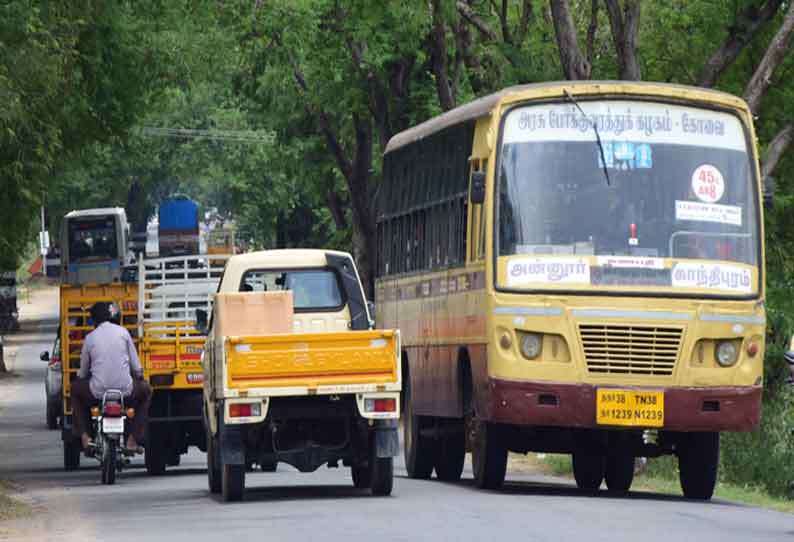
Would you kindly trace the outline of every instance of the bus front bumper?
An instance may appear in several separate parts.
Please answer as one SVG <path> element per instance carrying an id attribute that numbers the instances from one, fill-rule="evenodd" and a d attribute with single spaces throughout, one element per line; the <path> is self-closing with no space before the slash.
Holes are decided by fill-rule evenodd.
<path id="1" fill-rule="evenodd" d="M 517 382 L 491 378 L 487 404 L 489 421 L 525 426 L 553 426 L 582 428 L 609 427 L 596 424 L 596 385 L 544 382 Z M 620 389 L 664 391 L 664 426 L 657 429 L 676 431 L 750 431 L 756 428 L 760 421 L 762 386 L 736 386 L 705 388 L 697 387 L 648 387 L 620 386 Z"/>

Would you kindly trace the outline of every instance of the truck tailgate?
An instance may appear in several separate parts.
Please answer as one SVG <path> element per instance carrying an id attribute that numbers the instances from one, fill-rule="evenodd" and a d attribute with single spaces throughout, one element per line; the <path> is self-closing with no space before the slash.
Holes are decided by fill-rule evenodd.
<path id="1" fill-rule="evenodd" d="M 372 385 L 392 387 L 400 382 L 399 351 L 399 332 L 392 330 L 376 330 L 372 331 L 351 331 L 331 333 L 309 333 L 255 336 L 227 337 L 226 362 L 227 388 L 245 389 L 260 388 L 316 388 L 322 386 L 343 386 Z"/>

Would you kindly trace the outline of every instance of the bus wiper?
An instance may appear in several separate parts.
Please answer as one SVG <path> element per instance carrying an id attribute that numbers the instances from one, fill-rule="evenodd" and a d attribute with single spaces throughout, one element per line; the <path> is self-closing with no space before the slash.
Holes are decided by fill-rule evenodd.
<path id="1" fill-rule="evenodd" d="M 599 150 L 604 173 L 607 185 L 611 185 L 605 158 L 605 154 L 596 122 L 591 122 L 596 138 L 597 145 Z M 587 116 L 579 104 L 570 93 L 567 89 L 563 89 L 565 96 L 581 113 L 586 120 Z"/>

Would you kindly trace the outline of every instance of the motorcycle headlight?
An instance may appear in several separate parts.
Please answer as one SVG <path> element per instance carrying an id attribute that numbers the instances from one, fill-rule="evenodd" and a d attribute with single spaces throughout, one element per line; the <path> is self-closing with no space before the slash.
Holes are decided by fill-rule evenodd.
<path id="1" fill-rule="evenodd" d="M 540 355 L 542 348 L 542 335 L 534 333 L 521 333 L 520 338 L 520 349 L 523 356 L 530 360 L 535 359 Z"/>
<path id="2" fill-rule="evenodd" d="M 724 367 L 729 367 L 737 363 L 739 350 L 735 341 L 722 341 L 717 344 L 716 351 L 716 359 L 719 364 Z"/>

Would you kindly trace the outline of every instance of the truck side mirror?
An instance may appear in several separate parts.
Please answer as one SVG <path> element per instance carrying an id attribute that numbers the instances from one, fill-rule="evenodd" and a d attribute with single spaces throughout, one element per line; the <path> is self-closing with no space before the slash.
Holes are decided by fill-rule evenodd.
<path id="1" fill-rule="evenodd" d="M 479 171 L 472 172 L 471 181 L 470 200 L 472 204 L 482 204 L 485 199 L 485 183 L 486 177 L 485 172 Z"/>
<path id="2" fill-rule="evenodd" d="M 50 355 L 48 351 L 43 351 L 40 355 L 40 360 L 45 362 L 49 362 L 50 358 Z"/>
<path id="3" fill-rule="evenodd" d="M 775 181 L 774 177 L 766 175 L 763 180 L 763 203 L 765 209 L 770 209 L 773 207 L 774 203 Z"/>
<path id="4" fill-rule="evenodd" d="M 197 330 L 201 333 L 206 335 L 208 332 L 208 318 L 207 311 L 203 309 L 195 309 L 196 318 L 196 322 L 195 326 Z"/>

